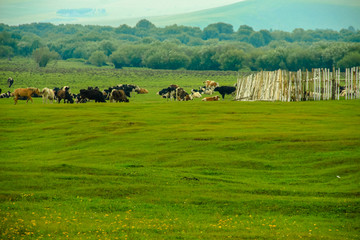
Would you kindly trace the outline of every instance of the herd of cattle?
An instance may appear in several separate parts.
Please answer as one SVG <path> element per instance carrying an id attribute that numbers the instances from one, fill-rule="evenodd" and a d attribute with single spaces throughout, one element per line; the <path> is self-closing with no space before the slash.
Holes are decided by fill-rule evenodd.
<path id="1" fill-rule="evenodd" d="M 195 98 L 201 98 L 203 94 L 211 95 L 215 92 L 219 92 L 224 100 L 226 94 L 231 94 L 235 92 L 236 91 L 236 87 L 230 86 L 219 86 L 218 82 L 208 80 L 204 82 L 202 82 L 206 85 L 202 87 L 199 87 L 199 89 L 192 89 L 190 94 L 188 93 L 182 88 L 177 85 L 170 85 L 170 86 L 159 91 L 157 94 L 163 97 L 163 98 L 172 99 L 180 101 L 186 101 L 191 100 Z M 219 96 L 215 96 L 213 97 L 206 97 L 201 100 L 203 101 L 217 101 L 219 100 Z"/>
<path id="2" fill-rule="evenodd" d="M 1 94 L 1 88 L 0 91 L 0 98 L 6 98 L 13 97 L 16 105 L 18 100 L 25 100 L 33 102 L 32 97 L 42 97 L 44 103 L 57 101 L 59 103 L 63 100 L 64 103 L 84 103 L 91 100 L 98 102 L 106 102 L 107 99 L 111 102 L 129 102 L 130 94 L 133 92 L 140 94 L 144 94 L 148 93 L 148 90 L 132 84 L 120 84 L 101 91 L 98 87 L 89 87 L 86 89 L 81 89 L 79 94 L 74 94 L 70 92 L 70 87 L 66 86 L 61 88 L 55 88 L 53 89 L 45 88 L 41 91 L 37 88 L 17 88 L 12 94 L 10 91 Z M 193 100 L 195 98 L 201 98 L 203 94 L 210 95 L 218 91 L 224 100 L 225 95 L 235 93 L 236 87 L 230 86 L 221 86 L 215 81 L 206 80 L 203 87 L 199 87 L 199 89 L 192 89 L 190 94 L 188 93 L 182 88 L 177 85 L 172 85 L 157 92 L 158 95 L 168 100 L 183 101 Z M 218 101 L 220 96 L 213 96 L 211 97 L 204 97 L 201 101 Z"/>

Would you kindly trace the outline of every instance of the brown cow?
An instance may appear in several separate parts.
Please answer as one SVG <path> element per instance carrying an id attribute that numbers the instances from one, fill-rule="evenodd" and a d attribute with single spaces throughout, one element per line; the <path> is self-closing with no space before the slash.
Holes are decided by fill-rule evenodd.
<path id="1" fill-rule="evenodd" d="M 128 100 L 124 91 L 125 90 L 119 90 L 113 89 L 110 95 L 110 102 L 114 102 L 112 101 L 119 102 L 129 102 L 129 100 Z"/>
<path id="2" fill-rule="evenodd" d="M 70 93 L 66 90 L 59 90 L 56 95 L 57 97 L 58 102 L 59 104 L 62 99 L 64 100 L 64 103 L 74 103 L 74 101 Z"/>
<path id="3" fill-rule="evenodd" d="M 203 82 L 205 85 L 206 89 L 212 89 L 218 87 L 219 85 L 217 82 L 209 80 L 207 80 Z"/>
<path id="4" fill-rule="evenodd" d="M 219 96 L 215 96 L 213 97 L 206 97 L 201 100 L 203 101 L 218 101 L 219 100 Z"/>
<path id="5" fill-rule="evenodd" d="M 41 95 L 41 94 L 38 88 L 34 88 L 28 87 L 30 88 L 21 88 L 15 89 L 14 93 L 12 94 L 14 97 L 15 104 L 16 106 L 19 97 L 26 97 L 27 99 L 26 104 L 30 99 L 33 104 L 33 101 L 31 97 L 34 94 Z"/>
<path id="6" fill-rule="evenodd" d="M 148 90 L 143 88 L 139 88 L 141 89 L 136 89 L 135 92 L 137 92 L 139 94 L 147 94 L 148 92 Z"/>

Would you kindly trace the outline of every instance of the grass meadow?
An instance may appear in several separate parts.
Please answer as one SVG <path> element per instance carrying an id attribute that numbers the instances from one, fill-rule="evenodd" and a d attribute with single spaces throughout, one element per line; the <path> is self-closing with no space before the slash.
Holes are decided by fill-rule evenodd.
<path id="1" fill-rule="evenodd" d="M 335 239 L 360 239 L 360 233 L 360 100 L 305 102 L 234 102 L 230 97 L 218 102 L 203 102 L 198 99 L 187 102 L 166 101 L 154 93 L 172 83 L 177 83 L 188 91 L 207 79 L 216 80 L 223 85 L 235 84 L 237 76 L 234 72 L 159 71 L 144 69 L 128 69 L 96 68 L 73 62 L 60 61 L 43 69 L 36 68 L 30 59 L 16 59 L 11 62 L 0 60 L 0 89 L 7 91 L 6 78 L 13 75 L 15 81 L 14 87 L 51 87 L 69 85 L 74 93 L 88 86 L 108 87 L 120 83 L 133 83 L 149 89 L 148 95 L 133 95 L 128 103 L 42 104 L 41 99 L 34 99 L 33 105 L 21 101 L 15 106 L 12 98 L 0 100 L 0 239 L 7 239 Z"/>

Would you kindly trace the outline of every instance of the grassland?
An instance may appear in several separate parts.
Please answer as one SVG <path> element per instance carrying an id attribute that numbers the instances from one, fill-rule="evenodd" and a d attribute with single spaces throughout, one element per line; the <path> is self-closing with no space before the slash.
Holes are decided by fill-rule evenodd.
<path id="1" fill-rule="evenodd" d="M 360 217 L 359 185 L 360 133 L 360 100 L 285 103 L 220 101 L 216 102 L 167 102 L 154 94 L 157 89 L 176 82 L 188 89 L 199 86 L 206 79 L 217 79 L 223 84 L 235 83 L 236 73 L 214 72 L 158 71 L 126 69 L 92 68 L 65 62 L 42 69 L 33 68 L 31 64 L 17 60 L 13 63 L 0 62 L 1 88 L 6 91 L 4 76 L 15 75 L 16 87 L 23 86 L 49 87 L 67 85 L 76 90 L 88 86 L 110 86 L 114 83 L 135 83 L 150 89 L 150 94 L 131 97 L 130 103 L 46 104 L 36 98 L 33 105 L 22 102 L 15 106 L 12 99 L 0 99 L 0 239 L 298 239 L 302 238 L 325 239 L 359 239 Z"/>

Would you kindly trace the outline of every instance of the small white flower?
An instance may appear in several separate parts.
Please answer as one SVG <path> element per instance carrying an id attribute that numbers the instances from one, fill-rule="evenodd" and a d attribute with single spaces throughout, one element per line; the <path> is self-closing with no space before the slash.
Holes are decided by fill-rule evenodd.
<path id="1" fill-rule="evenodd" d="M 338 176 L 336 177 L 340 179 L 340 176 Z"/>

